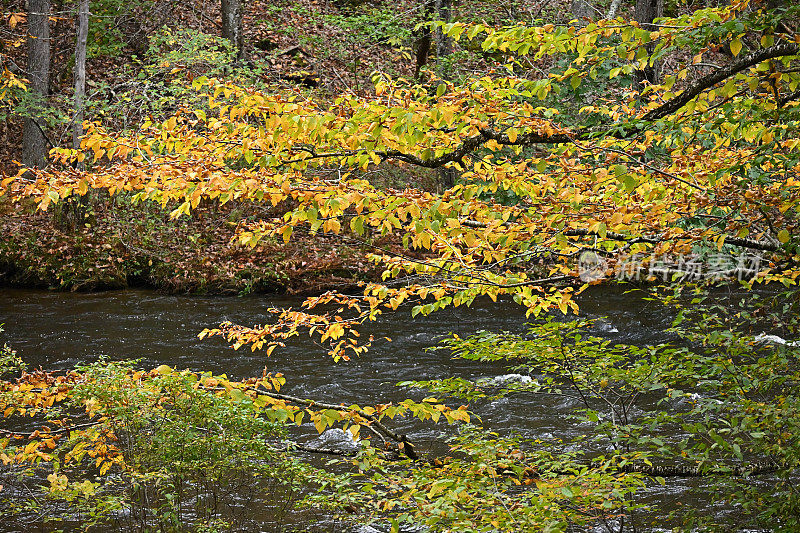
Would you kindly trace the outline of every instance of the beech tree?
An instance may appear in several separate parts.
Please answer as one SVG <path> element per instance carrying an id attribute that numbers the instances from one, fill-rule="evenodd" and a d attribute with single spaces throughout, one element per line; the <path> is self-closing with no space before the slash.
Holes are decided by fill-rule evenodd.
<path id="1" fill-rule="evenodd" d="M 230 41 L 236 51 L 236 55 L 237 59 L 242 59 L 243 49 L 243 8 L 241 0 L 221 0 L 222 36 Z"/>
<path id="2" fill-rule="evenodd" d="M 663 0 L 637 0 L 635 8 L 635 15 L 634 20 L 639 23 L 642 28 L 648 30 L 654 30 L 658 27 L 652 23 L 657 19 L 663 16 L 664 3 Z M 659 69 L 657 61 L 649 61 L 648 64 L 641 69 L 637 69 L 634 78 L 634 84 L 638 86 L 645 81 L 651 84 L 659 83 Z M 656 44 L 650 44 L 646 48 L 649 53 L 653 52 Z"/>
<path id="3" fill-rule="evenodd" d="M 146 120 L 134 131 L 120 132 L 90 124 L 79 149 L 54 149 L 55 168 L 31 171 L 34 177 L 6 176 L 0 183 L 10 198 L 34 200 L 40 209 L 94 189 L 169 208 L 173 217 L 191 216 L 202 202 L 246 201 L 272 206 L 274 215 L 240 226 L 239 244 L 252 247 L 267 239 L 289 241 L 298 229 L 371 244 L 367 259 L 383 267 L 382 280 L 364 284 L 359 294 L 331 292 L 309 298 L 299 308 L 271 309 L 272 321 L 258 326 L 225 323 L 200 335 L 222 335 L 236 348 L 264 349 L 267 355 L 303 331 L 326 343 L 335 361 L 363 353 L 371 340 L 360 335 L 361 325 L 402 307 L 423 318 L 444 308 L 470 305 L 476 298 L 513 299 L 533 317 L 578 310 L 573 296 L 591 284 L 626 275 L 670 281 L 705 277 L 685 263 L 721 255 L 727 263 L 713 275 L 739 277 L 749 286 L 760 283 L 796 284 L 800 188 L 800 93 L 798 5 L 770 11 L 759 4 L 741 1 L 659 21 L 652 27 L 615 18 L 576 26 L 491 27 L 483 24 L 436 23 L 454 43 L 470 42 L 504 59 L 496 70 L 476 78 L 421 85 L 377 73 L 371 96 L 344 94 L 328 103 L 294 92 L 272 94 L 214 79 L 194 78 L 191 89 L 204 105 L 185 106 L 163 121 Z M 795 417 L 779 424 L 780 410 L 797 403 L 795 352 L 753 349 L 757 339 L 705 332 L 693 353 L 667 347 L 616 347 L 583 337 L 580 326 L 544 321 L 533 330 L 537 343 L 502 336 L 452 340 L 450 346 L 458 357 L 523 364 L 524 369 L 556 376 L 541 390 L 557 395 L 568 384 L 587 399 L 580 416 L 601 428 L 610 453 L 591 460 L 574 462 L 569 454 L 555 459 L 549 450 L 465 428 L 453 446 L 459 452 L 442 464 L 412 463 L 409 470 L 381 469 L 365 490 L 347 496 L 396 520 L 421 520 L 445 530 L 565 529 L 633 508 L 628 496 L 644 483 L 643 476 L 671 471 L 646 468 L 653 456 L 693 461 L 683 472 L 698 475 L 746 474 L 778 468 L 782 475 L 780 495 L 791 499 L 791 480 L 796 468 Z M 389 406 L 343 406 L 281 396 L 270 376 L 237 385 L 219 377 L 192 375 L 192 386 L 245 403 L 284 422 L 311 416 L 318 431 L 339 423 L 377 433 L 410 461 L 417 458 L 406 438 L 378 425 L 398 414 L 455 422 L 471 421 L 467 408 L 450 409 L 435 398 Z M 692 406 L 679 421 L 704 438 L 675 450 L 618 417 L 636 399 L 657 389 L 666 403 L 679 398 Z M 443 193 L 376 188 L 362 173 L 384 165 L 455 170 L 459 178 Z M 38 407 L 53 397 L 29 394 L 34 388 L 68 396 L 68 381 L 34 375 L 14 390 Z M 414 385 L 464 399 L 483 393 L 475 383 L 446 379 Z M 675 69 L 631 91 L 630 79 L 669 55 Z M 135 387 L 175 371 L 166 367 L 151 374 L 126 372 L 124 391 Z M 47 445 L 36 442 L 7 460 L 34 461 Z M 564 100 L 588 86 L 596 96 L 573 110 Z M 373 447 L 359 456 L 360 468 L 384 462 Z M 98 465 L 122 465 L 125 455 L 98 452 Z M 689 383 L 712 395 L 696 401 L 681 392 Z M 748 470 L 740 464 L 751 453 L 770 461 Z M 393 238 L 401 252 L 375 244 L 376 234 Z M 530 67 L 545 59 L 554 67 L 546 75 Z M 754 266 L 742 260 L 745 250 L 760 257 Z M 660 412 L 646 423 L 658 425 L 670 417 Z M 86 416 L 96 416 L 98 404 L 89 401 Z M 90 163 L 85 172 L 74 168 L 76 160 Z M 592 258 L 591 276 L 586 278 L 586 255 Z M 602 419 L 594 400 L 608 407 Z M 94 451 L 109 443 L 95 437 Z M 480 497 L 464 511 L 471 493 Z"/>
<path id="4" fill-rule="evenodd" d="M 206 109 L 183 110 L 161 124 L 143 123 L 136 137 L 92 126 L 82 144 L 96 162 L 109 157 L 114 163 L 83 174 L 57 169 L 32 183 L 4 180 L 18 195 L 36 197 L 42 209 L 67 196 L 96 188 L 131 192 L 135 201 L 176 202 L 173 216 L 189 215 L 204 197 L 224 203 L 237 197 L 279 205 L 288 200 L 295 206 L 283 216 L 242 228 L 240 242 L 252 246 L 266 238 L 290 239 L 295 227 L 361 238 L 372 232 L 395 233 L 407 250 L 429 254 L 422 260 L 411 255 L 371 254 L 370 259 L 385 266 L 385 279 L 406 277 L 412 283 L 371 283 L 358 298 L 332 294 L 308 302 L 308 308 L 335 301 L 353 312 L 319 316 L 297 311 L 278 312 L 276 325 L 266 328 L 224 327 L 233 342 L 275 347 L 270 339 L 307 327 L 333 342 L 332 355 L 340 356 L 356 345 L 347 328 L 411 301 L 424 316 L 445 306 L 468 304 L 478 296 L 511 296 L 535 315 L 553 309 L 572 309 L 578 258 L 586 250 L 602 254 L 611 273 L 631 256 L 664 257 L 686 255 L 699 243 L 721 248 L 727 246 L 785 255 L 796 229 L 792 206 L 796 203 L 794 118 L 798 77 L 791 65 L 799 47 L 791 36 L 773 31 L 775 20 L 736 5 L 703 10 L 664 23 L 655 31 L 607 19 L 578 28 L 538 27 L 491 28 L 483 25 L 439 24 L 453 40 L 480 39 L 482 49 L 505 54 L 513 62 L 571 53 L 572 58 L 563 70 L 538 80 L 502 74 L 457 84 L 442 81 L 434 90 L 380 76 L 373 98 L 344 95 L 329 105 L 287 96 L 258 93 L 217 80 L 197 78 L 193 87 L 208 99 Z M 618 100 L 593 102 L 573 117 L 551 106 L 555 95 L 639 71 L 671 50 L 689 50 L 690 62 L 643 91 L 622 93 Z M 382 164 L 458 170 L 461 181 L 440 196 L 416 191 L 377 190 L 358 177 L 358 172 Z M 694 67 L 723 40 L 729 41 L 734 57 L 722 68 Z M 334 184 L 314 178 L 313 170 L 333 166 L 351 171 Z M 684 222 L 698 216 L 722 217 L 716 224 L 695 225 Z M 84 151 L 59 150 L 61 161 L 85 158 Z M 511 205 L 499 204 L 494 195 L 502 191 L 516 199 Z M 761 272 L 760 280 L 782 273 L 779 260 L 771 273 Z M 758 36 L 752 49 L 744 50 L 746 34 Z M 793 8 L 774 16 L 788 23 Z"/>
<path id="5" fill-rule="evenodd" d="M 32 97 L 34 109 L 42 106 L 42 102 L 46 99 L 49 93 L 50 59 L 50 32 L 49 28 L 50 6 L 50 0 L 28 0 L 28 69 L 27 73 L 28 83 L 28 89 Z M 47 164 L 48 142 L 43 128 L 45 125 L 40 123 L 35 116 L 30 116 L 25 119 L 23 138 L 23 162 L 27 167 L 44 168 Z"/>
<path id="6" fill-rule="evenodd" d="M 83 131 L 85 87 L 86 81 L 86 54 L 89 20 L 89 0 L 81 0 L 78 10 L 78 17 L 75 60 L 74 78 L 75 92 L 75 110 L 73 130 L 73 149 L 79 149 L 81 137 L 83 136 Z"/>

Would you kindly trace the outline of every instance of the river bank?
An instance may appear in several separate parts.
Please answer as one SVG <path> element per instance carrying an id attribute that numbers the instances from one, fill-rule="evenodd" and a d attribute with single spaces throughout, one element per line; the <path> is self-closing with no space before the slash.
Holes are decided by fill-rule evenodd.
<path id="1" fill-rule="evenodd" d="M 138 205 L 112 200 L 89 206 L 84 224 L 65 223 L 60 216 L 6 203 L 0 206 L 0 286 L 53 289 L 84 292 L 134 287 L 155 289 L 168 294 L 195 294 L 224 295 L 258 293 L 310 294 L 353 286 L 362 281 L 378 279 L 381 271 L 363 259 L 366 251 L 396 246 L 384 237 L 364 242 L 297 231 L 288 244 L 273 239 L 253 248 L 239 244 L 234 239 L 237 229 L 270 209 L 263 206 L 229 204 L 225 206 L 201 207 L 189 218 L 170 219 L 168 210 L 155 205 Z"/>

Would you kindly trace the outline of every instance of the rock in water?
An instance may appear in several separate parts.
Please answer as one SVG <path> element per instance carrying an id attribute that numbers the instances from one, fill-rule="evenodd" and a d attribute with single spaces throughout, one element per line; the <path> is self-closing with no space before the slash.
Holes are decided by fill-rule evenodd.
<path id="1" fill-rule="evenodd" d="M 478 384 L 483 385 L 501 386 L 515 384 L 529 384 L 533 381 L 530 376 L 518 374 L 507 374 L 490 378 L 484 378 L 477 381 Z"/>
<path id="2" fill-rule="evenodd" d="M 355 440 L 351 433 L 338 428 L 334 428 L 324 431 L 319 437 L 320 447 L 334 449 L 346 452 L 350 452 L 359 450 L 360 446 L 357 440 Z"/>
<path id="3" fill-rule="evenodd" d="M 754 340 L 759 343 L 784 345 L 792 347 L 800 345 L 800 341 L 788 341 L 776 335 L 772 335 L 762 333 L 754 337 Z"/>

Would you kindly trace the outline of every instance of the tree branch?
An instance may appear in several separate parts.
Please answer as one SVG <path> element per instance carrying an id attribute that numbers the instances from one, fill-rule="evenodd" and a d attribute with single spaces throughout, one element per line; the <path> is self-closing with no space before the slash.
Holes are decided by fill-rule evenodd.
<path id="1" fill-rule="evenodd" d="M 675 113 L 703 91 L 732 76 L 764 60 L 798 54 L 800 50 L 800 44 L 792 43 L 783 43 L 771 47 L 755 51 L 728 65 L 690 84 L 683 92 L 656 108 L 648 112 L 635 122 L 624 122 L 611 125 L 615 132 L 609 134 L 622 138 L 629 137 L 641 131 L 640 121 L 655 121 Z M 426 168 L 437 168 L 451 162 L 457 162 L 490 139 L 502 145 L 523 146 L 534 144 L 561 144 L 594 138 L 600 133 L 609 129 L 584 128 L 572 133 L 557 133 L 548 135 L 537 132 L 521 134 L 513 142 L 505 133 L 484 127 L 479 134 L 467 138 L 453 151 L 431 159 L 423 159 L 416 155 L 395 150 L 376 152 L 382 159 L 395 159 Z M 795 93 L 788 98 L 797 97 Z"/>
<path id="2" fill-rule="evenodd" d="M 639 465 L 629 464 L 615 468 L 616 471 L 628 473 L 642 473 L 649 476 L 658 477 L 702 477 L 716 475 L 744 476 L 753 475 L 768 474 L 773 473 L 785 467 L 779 464 L 772 462 L 766 462 L 749 465 L 745 465 L 725 467 L 719 467 L 703 468 L 699 466 L 685 466 L 677 465 L 673 466 L 653 465 Z"/>
<path id="3" fill-rule="evenodd" d="M 70 426 L 55 430 L 47 428 L 33 431 L 13 431 L 0 428 L 0 434 L 11 436 L 26 438 L 30 440 L 35 439 L 45 439 L 54 437 L 65 433 L 98 425 L 104 421 L 102 420 L 95 420 L 86 423 L 71 425 Z M 40 433 L 36 436 L 32 436 L 36 431 Z"/>
<path id="4" fill-rule="evenodd" d="M 418 459 L 418 456 L 414 450 L 414 446 L 404 434 L 398 434 L 389 429 L 379 421 L 377 417 L 359 409 L 355 411 L 365 419 L 369 420 L 371 425 L 382 434 L 392 440 L 398 443 L 398 446 L 403 453 L 411 459 Z M 315 401 L 273 392 L 267 390 L 263 388 L 258 388 L 256 392 L 273 398 L 309 406 L 340 411 L 346 411 L 350 409 L 347 406 Z"/>
<path id="5" fill-rule="evenodd" d="M 768 59 L 798 54 L 800 50 L 800 44 L 792 43 L 784 43 L 756 51 L 744 56 L 739 60 L 720 69 L 690 84 L 683 92 L 656 108 L 645 114 L 640 120 L 647 121 L 658 120 L 678 111 L 696 96 L 705 90 L 730 77 L 750 67 Z"/>

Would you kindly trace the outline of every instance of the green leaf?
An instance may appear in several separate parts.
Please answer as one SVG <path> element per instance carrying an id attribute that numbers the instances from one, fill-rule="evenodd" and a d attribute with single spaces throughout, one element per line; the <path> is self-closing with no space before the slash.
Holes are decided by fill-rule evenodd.
<path id="1" fill-rule="evenodd" d="M 229 394 L 232 400 L 236 402 L 240 402 L 246 398 L 247 398 L 243 391 L 237 388 L 232 388 Z"/>

